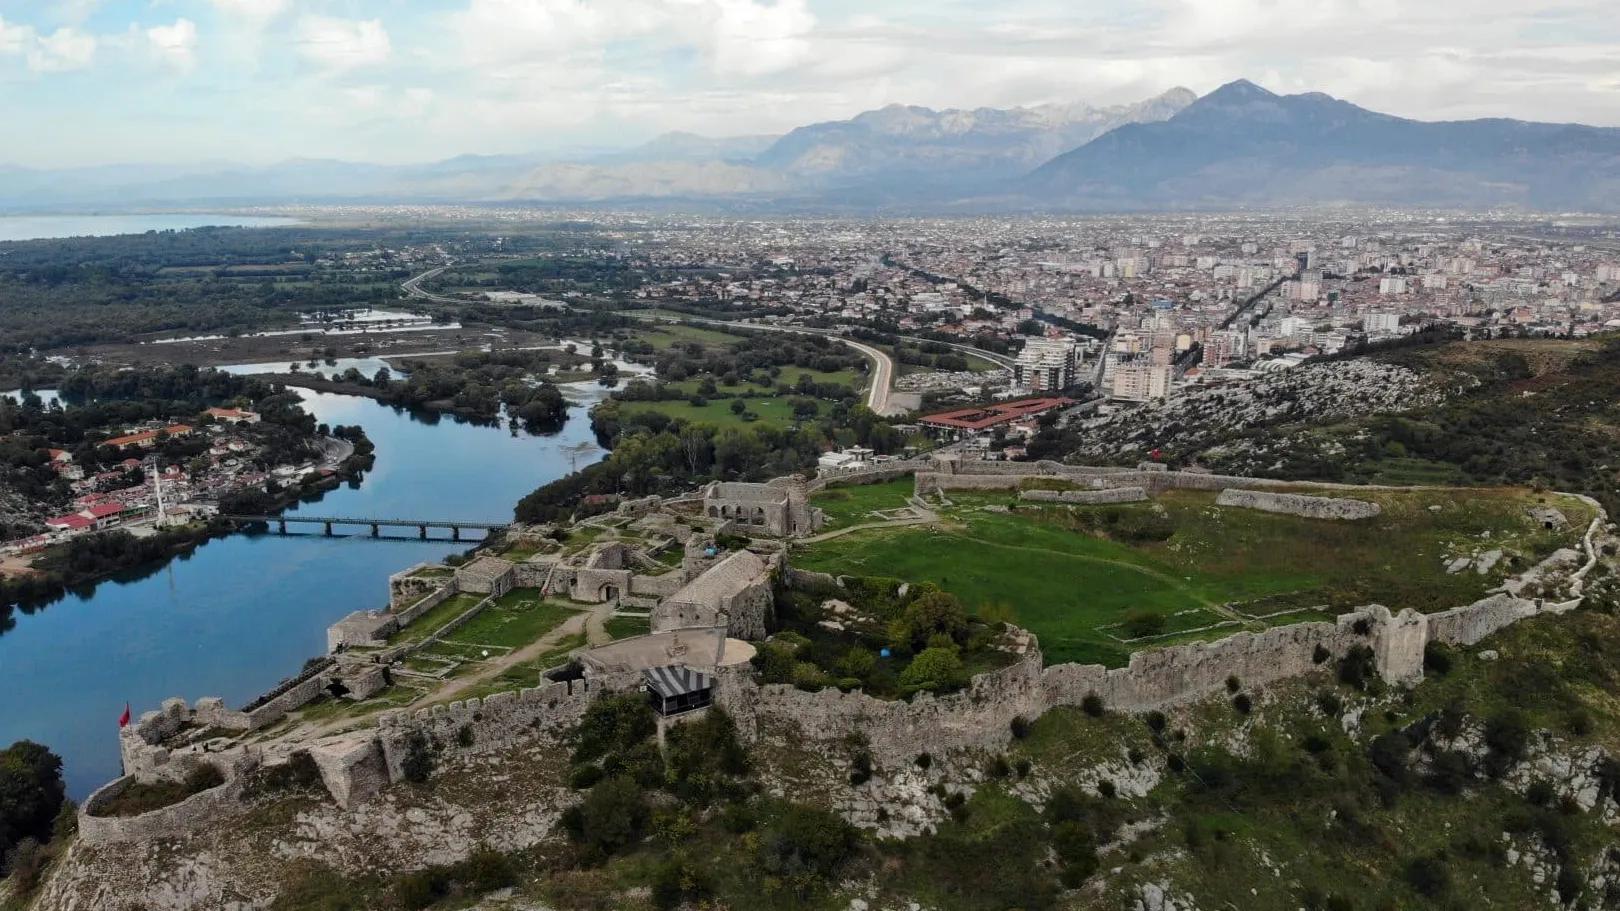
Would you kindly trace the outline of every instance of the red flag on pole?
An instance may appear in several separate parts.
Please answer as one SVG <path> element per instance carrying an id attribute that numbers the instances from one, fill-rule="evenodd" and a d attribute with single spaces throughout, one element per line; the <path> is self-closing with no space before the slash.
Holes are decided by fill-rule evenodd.
<path id="1" fill-rule="evenodd" d="M 119 727 L 122 728 L 127 726 L 131 719 L 131 713 L 129 703 L 126 701 L 126 706 L 119 719 Z"/>
<path id="2" fill-rule="evenodd" d="M 1156 448 L 1150 452 L 1150 456 L 1152 459 L 1157 460 L 1161 458 L 1161 450 Z"/>

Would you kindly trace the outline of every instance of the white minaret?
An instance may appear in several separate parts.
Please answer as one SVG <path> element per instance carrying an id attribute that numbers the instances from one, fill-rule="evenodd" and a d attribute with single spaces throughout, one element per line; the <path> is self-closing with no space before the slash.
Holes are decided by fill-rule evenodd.
<path id="1" fill-rule="evenodd" d="M 162 490 L 162 467 L 155 467 L 155 473 L 153 479 L 156 501 L 157 514 L 155 521 L 155 527 L 161 528 L 165 526 L 167 520 Z"/>

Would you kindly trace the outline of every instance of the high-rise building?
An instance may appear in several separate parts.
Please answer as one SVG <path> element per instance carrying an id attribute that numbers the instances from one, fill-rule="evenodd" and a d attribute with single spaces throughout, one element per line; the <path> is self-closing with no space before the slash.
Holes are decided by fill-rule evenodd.
<path id="1" fill-rule="evenodd" d="M 1014 370 L 1014 384 L 1037 392 L 1055 392 L 1065 389 L 1074 384 L 1078 356 L 1075 342 L 1068 339 L 1053 339 L 1033 338 L 1028 340 L 1015 361 Z"/>
<path id="2" fill-rule="evenodd" d="M 1115 367 L 1112 374 L 1111 397 L 1127 401 L 1145 401 L 1168 397 L 1174 368 L 1168 366 L 1134 363 Z"/>
<path id="3" fill-rule="evenodd" d="M 1391 333 L 1400 331 L 1400 315 L 1395 313 L 1370 313 L 1365 319 L 1365 328 L 1368 333 L 1376 332 Z"/>

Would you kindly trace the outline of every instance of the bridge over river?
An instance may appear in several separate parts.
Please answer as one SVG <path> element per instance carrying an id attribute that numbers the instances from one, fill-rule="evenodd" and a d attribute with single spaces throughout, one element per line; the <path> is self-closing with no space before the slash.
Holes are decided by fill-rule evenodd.
<path id="1" fill-rule="evenodd" d="M 487 533 L 506 528 L 508 523 L 494 523 L 456 520 L 310 516 L 294 514 L 282 515 L 233 515 L 222 516 L 234 522 L 276 524 L 278 533 L 287 535 L 287 525 L 292 524 L 321 525 L 326 536 L 334 536 L 334 526 L 369 526 L 372 537 L 380 537 L 383 527 L 416 527 L 421 539 L 427 540 L 429 528 L 449 528 L 453 540 L 460 541 L 462 529 L 477 529 Z"/>

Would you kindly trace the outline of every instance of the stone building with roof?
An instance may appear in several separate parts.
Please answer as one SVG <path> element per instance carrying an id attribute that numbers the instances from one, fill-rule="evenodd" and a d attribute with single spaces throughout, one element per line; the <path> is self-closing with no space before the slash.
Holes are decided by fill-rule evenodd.
<path id="1" fill-rule="evenodd" d="M 749 551 L 743 550 L 729 555 L 659 604 L 651 613 L 652 630 L 656 632 L 684 629 L 707 628 L 725 629 L 728 636 L 740 639 L 761 639 L 768 635 L 768 623 L 774 612 L 770 562 Z"/>
<path id="2" fill-rule="evenodd" d="M 811 506 L 806 483 L 798 476 L 774 479 L 767 483 L 713 482 L 706 487 L 703 494 L 703 513 L 710 519 L 728 520 L 743 530 L 781 537 L 813 534 L 825 522 L 822 511 Z"/>

